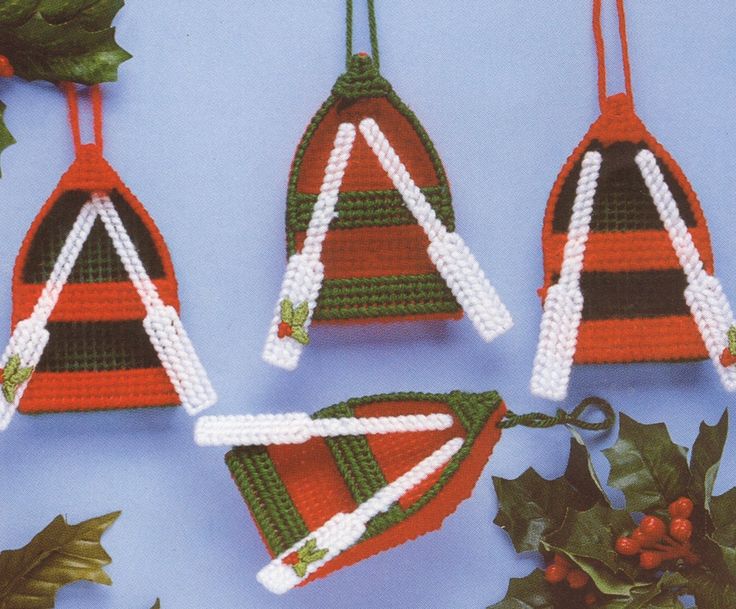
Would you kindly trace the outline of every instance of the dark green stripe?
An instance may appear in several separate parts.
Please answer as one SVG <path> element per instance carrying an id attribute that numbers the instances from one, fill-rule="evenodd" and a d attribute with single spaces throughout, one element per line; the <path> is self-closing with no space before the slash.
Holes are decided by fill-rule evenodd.
<path id="1" fill-rule="evenodd" d="M 250 509 L 272 552 L 277 555 L 282 553 L 309 534 L 309 530 L 298 512 L 269 455 L 264 447 L 236 447 L 226 454 L 225 460 L 242 495 Z"/>
<path id="2" fill-rule="evenodd" d="M 373 453 L 365 436 L 342 436 L 333 438 L 327 438 L 326 442 L 333 455 L 336 465 L 350 492 L 357 504 L 361 504 L 369 499 L 389 483 L 386 479 Z M 403 510 L 397 502 L 388 511 L 373 518 L 367 528 L 364 538 L 373 536 L 375 530 L 383 528 L 385 519 L 392 521 L 402 518 Z M 312 416 L 316 419 L 327 418 L 354 417 L 354 411 L 348 404 L 345 403 L 320 411 Z"/>
<path id="3" fill-rule="evenodd" d="M 337 206 L 338 217 L 330 224 L 330 229 L 346 229 L 377 226 L 416 225 L 416 220 L 405 204 L 399 192 L 395 190 L 387 191 L 347 192 L 340 193 Z M 305 231 L 309 224 L 318 195 L 296 193 L 287 201 L 287 222 L 290 231 Z M 438 217 L 445 225 L 452 224 L 454 218 L 449 189 L 443 186 L 422 188 L 429 203 L 435 211 Z"/>
<path id="4" fill-rule="evenodd" d="M 315 313 L 315 320 L 347 319 L 392 316 L 403 316 L 442 313 L 457 313 L 461 309 L 451 292 L 438 272 L 422 275 L 392 276 L 384 277 L 328 280 L 324 282 Z"/>
<path id="5" fill-rule="evenodd" d="M 37 371 L 54 372 L 103 371 L 148 368 L 156 368 L 161 366 L 158 356 L 140 320 L 109 322 L 51 322 L 47 326 L 50 335 L 49 340 L 37 367 Z"/>

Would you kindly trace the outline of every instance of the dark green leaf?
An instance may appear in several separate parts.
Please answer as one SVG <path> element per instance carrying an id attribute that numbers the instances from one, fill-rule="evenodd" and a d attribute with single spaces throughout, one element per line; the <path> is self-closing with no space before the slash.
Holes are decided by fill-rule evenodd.
<path id="1" fill-rule="evenodd" d="M 730 583 L 723 581 L 723 578 L 704 569 L 699 569 L 688 574 L 689 585 L 688 585 L 690 593 L 694 596 L 699 609 L 733 609 L 736 605 L 736 588 Z"/>
<path id="2" fill-rule="evenodd" d="M 625 609 L 673 608 L 682 606 L 678 599 L 681 589 L 687 586 L 688 581 L 685 577 L 678 573 L 670 573 L 668 572 L 663 574 L 659 580 L 646 586 L 633 588 L 630 601 L 624 605 Z"/>
<path id="3" fill-rule="evenodd" d="M 579 556 L 573 556 L 567 555 L 567 557 L 589 576 L 598 590 L 607 595 L 628 597 L 636 584 L 631 576 L 621 572 L 615 573 L 602 563 L 596 560 Z M 551 546 L 546 546 L 551 550 Z"/>
<path id="4" fill-rule="evenodd" d="M 656 510 L 665 511 L 669 503 L 686 494 L 690 480 L 686 449 L 673 443 L 665 425 L 661 423 L 651 425 L 641 424 L 623 414 L 620 417 L 620 428 L 619 439 L 613 447 L 603 451 L 611 464 L 609 484 L 622 490 L 626 497 L 628 510 L 632 512 L 650 512 Z"/>
<path id="5" fill-rule="evenodd" d="M 4 114 L 6 107 L 5 103 L 0 102 L 0 153 L 10 146 L 16 141 L 8 129 L 4 121 Z"/>
<path id="6" fill-rule="evenodd" d="M 90 84 L 116 80 L 119 64 L 132 57 L 115 42 L 115 31 L 110 22 L 123 4 L 120 0 L 15 0 L 4 0 L 0 13 L 0 54 L 7 56 L 17 75 L 27 80 L 69 81 Z"/>
<path id="7" fill-rule="evenodd" d="M 588 450 L 582 438 L 575 430 L 571 428 L 570 452 L 567 469 L 564 476 L 576 490 L 593 503 L 599 503 L 610 506 L 610 502 L 593 467 Z"/>
<path id="8" fill-rule="evenodd" d="M 517 552 L 538 551 L 541 537 L 560 526 L 564 520 L 568 507 L 576 509 L 584 509 L 589 506 L 586 501 L 565 478 L 550 480 L 544 479 L 534 470 L 530 468 L 513 481 L 495 477 L 493 481 L 499 504 L 499 510 L 494 522 L 508 533 Z"/>
<path id="9" fill-rule="evenodd" d="M 631 563 L 623 559 L 615 550 L 615 542 L 620 535 L 630 533 L 636 526 L 629 513 L 622 510 L 617 510 L 598 504 L 588 510 L 581 512 L 570 510 L 561 527 L 557 530 L 544 537 L 544 543 L 550 550 L 562 552 L 573 559 L 581 557 L 595 560 L 603 564 L 614 574 L 622 573 L 627 574 L 632 582 L 636 572 Z"/>
<path id="10" fill-rule="evenodd" d="M 736 546 L 736 488 L 733 488 L 726 493 L 712 498 L 710 502 L 710 515 L 713 523 L 714 529 L 713 537 L 717 542 L 727 546 Z"/>
<path id="11" fill-rule="evenodd" d="M 700 432 L 693 447 L 690 466 L 692 476 L 689 488 L 689 493 L 696 505 L 707 508 L 709 505 L 715 481 L 719 467 L 728 432 L 728 412 L 726 409 L 718 423 L 714 426 L 709 426 L 703 421 L 700 426 Z"/>
<path id="12" fill-rule="evenodd" d="M 121 514 L 117 512 L 69 526 L 61 515 L 56 518 L 24 548 L 0 552 L 0 609 L 51 609 L 54 605 L 56 593 L 62 586 L 82 580 L 108 585 L 112 582 L 102 568 L 112 561 L 100 543 L 101 536 Z"/>
<path id="13" fill-rule="evenodd" d="M 556 603 L 559 599 L 559 591 L 552 588 L 562 589 L 561 585 L 555 588 L 545 581 L 543 571 L 536 570 L 524 578 L 515 578 L 510 581 L 506 597 L 502 601 L 491 606 L 487 609 L 563 609 L 563 605 Z"/>

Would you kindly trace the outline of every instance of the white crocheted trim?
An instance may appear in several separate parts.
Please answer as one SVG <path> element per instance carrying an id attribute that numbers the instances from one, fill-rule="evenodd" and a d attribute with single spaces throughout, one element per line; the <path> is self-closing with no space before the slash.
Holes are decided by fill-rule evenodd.
<path id="1" fill-rule="evenodd" d="M 323 245 L 330 223 L 336 216 L 336 208 L 340 187 L 351 152 L 356 133 L 353 123 L 343 123 L 339 125 L 333 148 L 326 167 L 324 179 L 308 227 L 304 244 L 300 252 L 291 256 L 288 262 L 279 297 L 262 355 L 265 362 L 291 371 L 297 367 L 304 345 L 289 337 L 279 338 L 278 329 L 281 319 L 281 305 L 287 299 L 295 306 L 308 302 L 309 313 L 303 327 L 305 331 L 309 328 L 322 284 L 324 275 L 324 266 L 320 259 Z"/>
<path id="2" fill-rule="evenodd" d="M 376 122 L 371 118 L 362 119 L 359 127 L 368 144 L 379 159 L 381 165 L 401 195 L 405 204 L 425 232 L 430 242 L 428 249 L 430 258 L 452 292 L 457 301 L 471 320 L 480 336 L 489 342 L 512 327 L 513 323 L 511 316 L 483 272 L 474 256 L 458 234 L 447 230 L 427 201 L 423 193 L 414 181 Z"/>
<path id="3" fill-rule="evenodd" d="M 512 318 L 461 237 L 456 233 L 447 231 L 374 120 L 366 117 L 359 125 L 360 131 L 401 195 L 406 205 L 429 238 L 428 254 L 460 305 L 468 316 L 483 340 L 490 341 L 513 326 Z M 314 209 L 302 251 L 290 257 L 263 354 L 264 361 L 288 370 L 295 370 L 305 345 L 290 337 L 279 338 L 278 330 L 281 319 L 281 304 L 287 299 L 293 307 L 308 302 L 309 314 L 303 326 L 305 331 L 309 327 L 323 281 L 324 267 L 320 259 L 323 240 L 334 217 L 342 178 L 350 156 L 355 136 L 355 127 L 350 123 L 343 123 L 339 127 L 318 199 Z"/>
<path id="4" fill-rule="evenodd" d="M 297 413 L 200 417 L 196 422 L 194 434 L 195 442 L 201 446 L 241 446 L 303 443 L 315 437 L 334 437 L 339 436 L 433 431 L 449 429 L 453 424 L 453 418 L 446 414 L 385 416 L 381 417 L 312 419 L 307 413 Z"/>
<path id="5" fill-rule="evenodd" d="M 372 497 L 363 503 L 352 513 L 338 513 L 318 529 L 280 555 L 258 573 L 257 580 L 270 591 L 276 594 L 282 594 L 290 590 L 358 541 L 365 532 L 367 523 L 377 515 L 386 511 L 397 501 L 412 489 L 448 463 L 463 445 L 463 438 L 453 438 L 396 480 L 379 491 Z M 303 570 L 301 575 L 294 566 L 283 562 L 287 557 L 304 551 L 317 552 L 318 559 L 309 561 L 302 565 Z"/>
<path id="6" fill-rule="evenodd" d="M 185 409 L 193 415 L 214 404 L 217 397 L 174 308 L 163 303 L 154 284 L 150 279 L 112 201 L 104 194 L 95 193 L 80 211 L 30 317 L 18 323 L 0 361 L 0 367 L 4 367 L 13 355 L 19 355 L 22 367 L 36 367 L 50 337 L 46 326 L 95 221 L 99 216 L 147 312 L 143 325 Z M 8 427 L 28 382 L 18 388 L 13 404 L 0 399 L 0 431 Z"/>
<path id="7" fill-rule="evenodd" d="M 583 296 L 580 286 L 580 281 L 585 250 L 589 233 L 594 201 L 602 160 L 601 154 L 596 151 L 589 151 L 584 155 L 563 255 L 560 277 L 557 283 L 549 288 L 545 299 L 539 339 L 531 381 L 531 394 L 554 400 L 563 400 L 567 394 L 583 306 Z"/>
<path id="8" fill-rule="evenodd" d="M 720 377 L 723 386 L 729 391 L 736 391 L 736 366 L 724 367 L 720 361 L 721 354 L 728 345 L 728 331 L 734 323 L 734 316 L 719 280 L 706 272 L 699 253 L 660 170 L 655 156 L 650 150 L 644 149 L 637 154 L 635 159 L 669 236 L 679 261 L 685 273 L 688 285 L 685 291 L 685 299 L 695 320 L 712 361 Z"/>

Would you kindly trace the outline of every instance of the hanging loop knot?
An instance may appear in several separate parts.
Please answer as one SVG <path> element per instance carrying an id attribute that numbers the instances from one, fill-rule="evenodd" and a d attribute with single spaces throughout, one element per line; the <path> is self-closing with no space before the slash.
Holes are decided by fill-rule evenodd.
<path id="1" fill-rule="evenodd" d="M 537 412 L 518 415 L 509 410 L 503 420 L 498 423 L 498 428 L 505 429 L 521 426 L 533 428 L 548 428 L 560 425 L 568 425 L 590 431 L 602 431 L 610 429 L 614 424 L 616 416 L 612 406 L 605 400 L 599 397 L 591 396 L 583 400 L 569 413 L 561 409 L 553 416 Z M 598 422 L 591 422 L 581 419 L 582 415 L 589 408 L 595 408 L 603 414 L 603 420 Z"/>

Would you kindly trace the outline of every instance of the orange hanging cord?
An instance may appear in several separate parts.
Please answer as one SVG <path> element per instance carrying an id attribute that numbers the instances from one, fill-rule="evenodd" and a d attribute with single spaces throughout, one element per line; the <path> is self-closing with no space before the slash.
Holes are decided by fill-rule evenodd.
<path id="1" fill-rule="evenodd" d="M 103 120 L 102 97 L 100 85 L 94 85 L 90 87 L 90 97 L 93 116 L 94 144 L 82 144 L 81 137 L 80 123 L 79 100 L 76 85 L 71 82 L 62 82 L 61 87 L 66 95 L 69 108 L 69 119 L 75 150 L 78 156 L 83 146 L 95 146 L 101 155 L 103 150 Z"/>
<path id="2" fill-rule="evenodd" d="M 602 0 L 593 0 L 593 28 L 598 60 L 598 83 L 599 103 L 602 110 L 608 97 L 607 92 L 605 56 L 605 47 L 601 22 L 601 10 Z M 626 27 L 624 0 L 616 0 L 623 66 L 626 94 L 633 107 L 633 94 Z"/>

